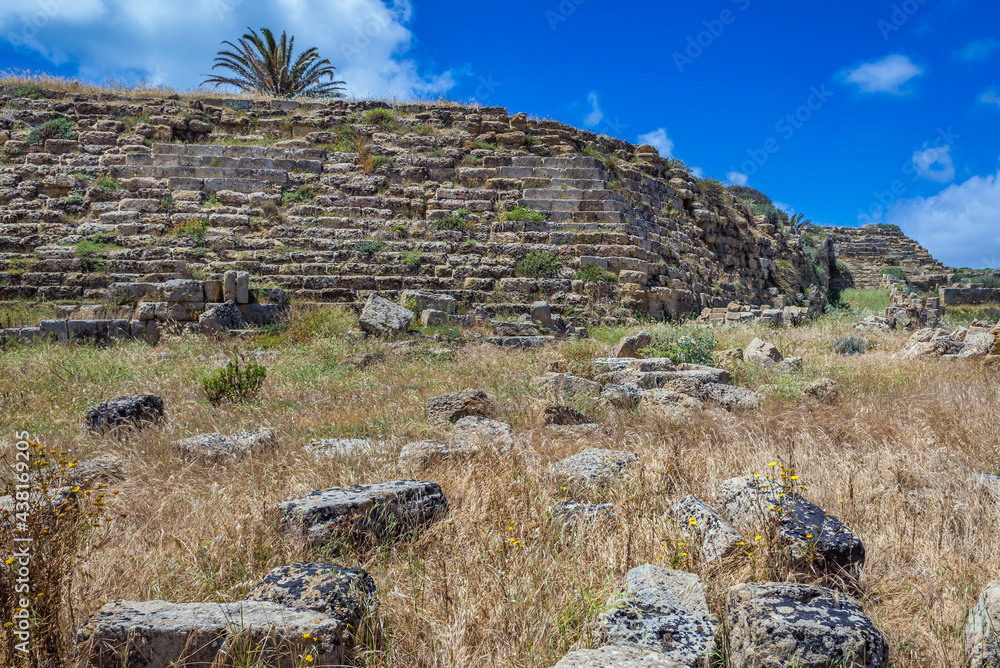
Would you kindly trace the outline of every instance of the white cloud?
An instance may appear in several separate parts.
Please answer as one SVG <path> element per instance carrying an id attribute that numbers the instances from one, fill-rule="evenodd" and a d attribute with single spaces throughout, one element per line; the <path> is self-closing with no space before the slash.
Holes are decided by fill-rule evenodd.
<path id="1" fill-rule="evenodd" d="M 590 92 L 587 99 L 592 106 L 592 111 L 585 117 L 584 121 L 585 127 L 596 127 L 604 118 L 604 114 L 599 105 L 599 101 L 596 92 Z"/>
<path id="2" fill-rule="evenodd" d="M 665 159 L 673 157 L 674 142 L 668 137 L 665 128 L 660 128 L 652 132 L 639 135 L 638 140 L 640 144 L 647 144 L 656 148 L 660 156 Z"/>
<path id="3" fill-rule="evenodd" d="M 988 263 L 984 258 L 1000 256 L 1000 228 L 997 224 L 997 212 L 1000 208 L 1000 171 L 984 177 L 975 176 L 961 184 L 952 184 L 936 195 L 928 198 L 919 197 L 900 201 L 889 207 L 885 219 L 887 223 L 899 225 L 905 233 L 914 238 L 945 264 L 954 267 L 981 267 Z"/>
<path id="4" fill-rule="evenodd" d="M 699 167 L 691 167 L 690 172 L 694 177 L 699 178 L 704 178 L 704 170 Z"/>
<path id="5" fill-rule="evenodd" d="M 922 178 L 940 183 L 948 183 L 955 179 L 955 169 L 951 153 L 951 145 L 946 145 L 939 148 L 925 144 L 923 149 L 914 152 L 912 160 L 917 173 Z"/>
<path id="6" fill-rule="evenodd" d="M 180 12 L 176 0 L 28 0 L 0 5 L 0 37 L 20 48 L 37 52 L 54 64 L 77 63 L 81 79 L 100 81 L 112 78 L 163 83 L 182 89 L 197 87 L 210 69 L 223 40 L 236 41 L 249 27 L 259 31 L 261 25 L 296 36 L 296 53 L 313 46 L 336 67 L 337 78 L 347 81 L 347 94 L 362 97 L 389 97 L 408 98 L 443 94 L 454 86 L 458 71 L 426 72 L 407 54 L 414 38 L 407 24 L 413 19 L 410 0 L 201 0 L 190 0 Z"/>
<path id="7" fill-rule="evenodd" d="M 877 60 L 863 63 L 843 71 L 840 76 L 845 82 L 857 85 L 860 91 L 866 93 L 886 93 L 894 95 L 904 95 L 907 91 L 902 87 L 914 78 L 923 74 L 923 70 L 915 64 L 906 56 L 896 54 Z"/>
<path id="8" fill-rule="evenodd" d="M 996 89 L 984 91 L 980 97 L 980 102 L 989 105 L 1000 107 L 1000 93 L 999 95 Z"/>
<path id="9" fill-rule="evenodd" d="M 1000 41 L 992 38 L 984 38 L 986 39 L 975 40 L 967 44 L 964 48 L 953 53 L 953 57 L 957 60 L 968 62 L 986 59 L 1000 48 Z"/>
<path id="10" fill-rule="evenodd" d="M 726 178 L 729 184 L 730 185 L 748 186 L 748 175 L 741 173 L 733 171 L 727 173 Z"/>
<path id="11" fill-rule="evenodd" d="M 795 210 L 791 205 L 778 201 L 773 201 L 773 206 L 777 209 L 784 212 L 790 216 L 795 214 Z"/>

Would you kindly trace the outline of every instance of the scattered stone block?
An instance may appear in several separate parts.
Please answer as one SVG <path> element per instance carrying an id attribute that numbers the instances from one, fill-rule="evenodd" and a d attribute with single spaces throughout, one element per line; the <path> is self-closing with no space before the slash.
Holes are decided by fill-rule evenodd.
<path id="1" fill-rule="evenodd" d="M 174 279 L 162 283 L 157 286 L 163 302 L 204 302 L 205 300 L 203 287 L 201 281 L 182 279 Z"/>
<path id="2" fill-rule="evenodd" d="M 590 486 L 607 484 L 619 474 L 638 460 L 638 455 L 631 453 L 592 448 L 566 458 L 555 463 L 550 466 L 550 473 L 557 479 L 565 482 Z"/>
<path id="3" fill-rule="evenodd" d="M 268 428 L 262 428 L 249 431 L 243 431 L 227 436 L 217 433 L 204 434 L 180 440 L 174 445 L 185 453 L 195 456 L 210 458 L 238 458 L 257 451 L 274 448 L 278 443 L 274 431 Z"/>
<path id="4" fill-rule="evenodd" d="M 385 336 L 407 331 L 414 317 L 414 312 L 372 293 L 369 297 L 362 311 L 359 324 L 363 332 L 373 335 Z"/>
<path id="5" fill-rule="evenodd" d="M 601 391 L 601 400 L 606 404 L 620 409 L 629 410 L 634 408 L 639 405 L 641 399 L 646 391 L 634 383 L 630 382 L 605 385 Z"/>
<path id="6" fill-rule="evenodd" d="M 449 295 L 430 293 L 412 290 L 404 290 L 400 296 L 400 305 L 415 313 L 421 313 L 427 309 L 440 311 L 448 315 L 453 315 L 457 312 L 458 302 L 455 298 Z"/>
<path id="7" fill-rule="evenodd" d="M 553 324 L 551 308 L 547 302 L 543 301 L 536 301 L 530 305 L 530 316 L 533 323 L 542 329 L 549 330 L 553 330 Z"/>
<path id="8" fill-rule="evenodd" d="M 545 425 L 558 425 L 562 426 L 590 424 L 596 421 L 586 415 L 567 406 L 561 405 L 549 405 L 544 408 L 543 415 L 543 421 Z"/>
<path id="9" fill-rule="evenodd" d="M 582 378 L 569 373 L 557 373 L 535 378 L 534 382 L 541 394 L 554 401 L 562 401 L 582 397 L 596 399 L 601 396 L 602 388 L 599 383 Z"/>
<path id="10" fill-rule="evenodd" d="M 807 395 L 811 396 L 823 402 L 832 404 L 837 402 L 840 396 L 841 386 L 838 382 L 828 378 L 821 378 L 807 385 L 803 392 Z"/>
<path id="11" fill-rule="evenodd" d="M 247 325 L 235 301 L 228 301 L 217 306 L 212 307 L 199 316 L 198 323 L 203 333 L 210 334 L 226 332 L 233 330 L 245 329 Z"/>
<path id="12" fill-rule="evenodd" d="M 634 336 L 627 336 L 620 339 L 613 349 L 611 355 L 614 358 L 632 358 L 637 357 L 638 351 L 649 346 L 652 341 L 652 335 L 648 332 L 642 331 Z"/>
<path id="13" fill-rule="evenodd" d="M 689 419 L 704 408 L 703 403 L 698 399 L 671 389 L 651 389 L 643 392 L 639 404 L 640 408 L 673 420 L 683 421 Z"/>
<path id="14" fill-rule="evenodd" d="M 101 431 L 114 430 L 120 428 L 132 428 L 141 429 L 151 424 L 159 422 L 164 418 L 164 403 L 161 397 L 151 394 L 129 394 L 89 407 L 85 414 L 85 426 L 90 431 Z"/>
<path id="15" fill-rule="evenodd" d="M 235 302 L 238 304 L 249 304 L 249 272 L 237 272 L 235 290 Z"/>
<path id="16" fill-rule="evenodd" d="M 473 452 L 488 448 L 496 449 L 500 452 L 506 452 L 514 447 L 513 431 L 510 425 L 496 420 L 479 416 L 466 416 L 456 422 L 450 438 L 452 448 L 458 451 Z"/>
<path id="17" fill-rule="evenodd" d="M 432 425 L 445 425 L 456 422 L 460 419 L 467 416 L 478 416 L 488 418 L 495 418 L 498 413 L 497 407 L 482 390 L 468 389 L 462 391 L 433 397 L 427 400 L 427 415 L 428 423 Z"/>
<path id="18" fill-rule="evenodd" d="M 987 585 L 980 596 L 976 605 L 967 615 L 965 627 L 965 645 L 968 668 L 996 668 L 1000 663 L 1000 580 L 994 580 Z"/>
<path id="19" fill-rule="evenodd" d="M 743 356 L 744 361 L 768 365 L 777 364 L 785 358 L 775 345 L 758 338 L 754 338 L 744 351 Z"/>
<path id="20" fill-rule="evenodd" d="M 269 602 L 293 608 L 313 610 L 346 622 L 352 628 L 358 628 L 363 618 L 378 608 L 378 599 L 375 582 L 367 572 L 361 569 L 342 567 L 326 563 L 299 563 L 274 569 L 248 593 L 247 600 Z"/>
<path id="21" fill-rule="evenodd" d="M 689 495 L 674 503 L 669 514 L 664 516 L 664 520 L 672 519 L 684 533 L 692 534 L 696 537 L 703 560 L 708 563 L 724 559 L 737 550 L 746 542 L 743 535 L 713 509 L 697 497 Z"/>
<path id="22" fill-rule="evenodd" d="M 780 483 L 750 476 L 731 478 L 721 484 L 717 495 L 723 514 L 737 527 L 754 528 L 773 518 L 779 518 L 779 534 L 788 542 L 794 562 L 793 567 L 811 570 L 816 569 L 834 572 L 862 565 L 865 559 L 865 549 L 860 539 L 851 533 L 839 519 L 826 513 L 818 506 L 783 488 Z"/>
<path id="23" fill-rule="evenodd" d="M 655 651 L 681 666 L 693 668 L 702 666 L 715 644 L 715 622 L 708 608 L 703 585 L 695 574 L 646 565 L 631 570 L 626 576 L 621 601 L 611 609 L 598 616 L 594 624 L 594 635 L 601 644 L 613 646 L 628 646 Z"/>
<path id="24" fill-rule="evenodd" d="M 316 611 L 291 608 L 271 602 L 249 601 L 230 603 L 191 603 L 179 604 L 162 601 L 115 601 L 104 606 L 84 624 L 78 635 L 82 654 L 90 657 L 92 664 L 100 668 L 165 668 L 169 666 L 207 666 L 252 641 L 255 650 L 267 653 L 278 647 L 287 651 L 311 648 L 316 665 L 344 665 L 343 620 Z"/>
<path id="25" fill-rule="evenodd" d="M 335 534 L 350 538 L 368 536 L 381 539 L 415 530 L 434 521 L 447 512 L 448 502 L 437 483 L 412 480 L 400 480 L 390 482 L 313 491 L 303 497 L 279 504 L 278 509 L 283 515 L 288 526 L 303 533 L 312 545 L 324 543 Z"/>
<path id="26" fill-rule="evenodd" d="M 888 647 L 885 637 L 864 613 L 860 603 L 851 596 L 819 586 L 782 582 L 778 583 L 752 583 L 736 585 L 728 590 L 725 609 L 728 624 L 731 665 L 739 666 L 823 668 L 834 665 L 846 665 L 869 668 L 886 668 L 888 661 Z"/>

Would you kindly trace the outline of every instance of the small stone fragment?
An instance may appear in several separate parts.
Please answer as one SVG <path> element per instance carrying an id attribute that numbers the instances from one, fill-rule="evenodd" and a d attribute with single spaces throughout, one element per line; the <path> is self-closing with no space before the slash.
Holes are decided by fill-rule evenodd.
<path id="1" fill-rule="evenodd" d="M 114 430 L 120 428 L 130 428 L 141 429 L 147 426 L 162 421 L 164 414 L 164 403 L 161 397 L 151 394 L 131 394 L 121 396 L 116 398 L 88 408 L 85 415 L 85 427 L 91 431 L 99 431 Z"/>
<path id="2" fill-rule="evenodd" d="M 361 569 L 347 568 L 325 563 L 299 563 L 274 569 L 248 593 L 247 600 L 273 602 L 287 607 L 314 610 L 346 622 L 353 628 L 357 628 L 363 617 L 377 609 L 378 601 L 375 582 L 367 572 Z"/>
<path id="3" fill-rule="evenodd" d="M 559 461 L 550 466 L 550 473 L 556 478 L 562 481 L 586 485 L 598 485 L 607 484 L 620 473 L 638 460 L 638 456 L 633 453 L 614 451 L 603 449 L 589 449 Z"/>
<path id="4" fill-rule="evenodd" d="M 611 357 L 616 358 L 633 358 L 638 356 L 638 351 L 649 346 L 652 341 L 652 335 L 646 331 L 641 331 L 637 335 L 622 337 L 612 350 Z"/>

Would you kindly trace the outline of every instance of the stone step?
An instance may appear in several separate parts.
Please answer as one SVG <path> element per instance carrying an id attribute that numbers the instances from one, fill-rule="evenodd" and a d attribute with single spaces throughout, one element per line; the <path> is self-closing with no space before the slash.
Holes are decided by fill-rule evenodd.
<path id="1" fill-rule="evenodd" d="M 293 159 L 324 160 L 327 154 L 325 150 L 309 148 L 305 149 L 262 146 L 249 146 L 214 144 L 183 144 L 155 143 L 152 147 L 152 154 L 171 155 L 206 156 L 211 157 Z"/>
<path id="2" fill-rule="evenodd" d="M 563 212 L 592 211 L 612 211 L 621 212 L 626 209 L 621 201 L 592 199 L 587 200 L 569 199 L 532 199 L 526 198 L 519 201 L 519 206 L 525 206 L 532 210 L 546 212 L 556 211 Z"/>
<path id="3" fill-rule="evenodd" d="M 274 158 L 246 158 L 174 155 L 143 154 L 127 154 L 125 166 L 182 167 L 192 168 L 197 167 L 213 167 L 218 168 L 289 171 L 298 170 L 320 174 L 323 170 L 323 163 L 319 160 Z"/>

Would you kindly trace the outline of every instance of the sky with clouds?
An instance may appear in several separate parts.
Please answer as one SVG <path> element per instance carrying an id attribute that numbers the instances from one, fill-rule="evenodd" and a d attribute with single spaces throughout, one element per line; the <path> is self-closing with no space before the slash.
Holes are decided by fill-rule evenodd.
<path id="1" fill-rule="evenodd" d="M 761 0 L 712 0 L 680 6 L 647 0 L 614 4 L 601 0 L 507 0 L 501 12 L 486 5 L 448 0 L 110 0 L 24 0 L 0 2 L 0 68 L 42 71 L 99 82 L 109 79 L 158 83 L 184 89 L 199 86 L 223 40 L 235 40 L 249 27 L 289 31 L 299 47 L 317 46 L 356 97 L 443 98 L 505 107 L 657 147 L 661 155 L 682 158 L 696 174 L 761 189 L 781 207 L 825 224 L 856 225 L 877 221 L 898 224 L 950 266 L 1000 266 L 1000 5 L 993 0 L 843 0 L 837 3 L 765 2 Z"/>

